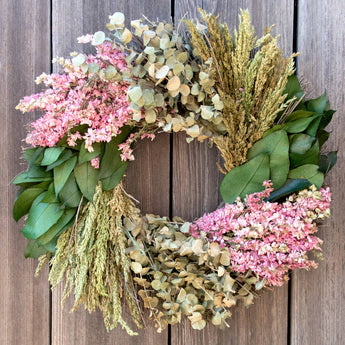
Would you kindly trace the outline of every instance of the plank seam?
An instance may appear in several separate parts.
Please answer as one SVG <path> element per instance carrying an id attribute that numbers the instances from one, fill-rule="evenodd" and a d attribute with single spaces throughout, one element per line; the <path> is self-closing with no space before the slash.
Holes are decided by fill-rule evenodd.
<path id="1" fill-rule="evenodd" d="M 50 52 L 49 56 L 50 60 L 50 69 L 49 73 L 51 74 L 53 71 L 53 65 L 52 61 L 53 57 L 53 0 L 49 0 L 49 7 L 50 5 L 49 12 L 49 19 L 50 31 L 49 35 L 50 39 Z M 53 335 L 52 337 L 53 327 L 53 317 L 52 312 L 53 308 L 53 301 L 52 292 L 50 288 L 50 284 L 48 281 L 49 297 L 49 344 L 52 345 L 52 341 Z"/>
<path id="2" fill-rule="evenodd" d="M 290 274 L 290 279 L 288 285 L 288 301 L 287 316 L 287 344 L 290 345 L 292 344 L 292 296 L 293 274 Z M 298 52 L 298 14 L 299 2 L 298 0 L 294 0 L 293 17 L 293 53 Z M 298 68 L 298 57 L 294 57 L 295 69 L 295 73 L 297 76 Z"/>
<path id="3" fill-rule="evenodd" d="M 174 139 L 173 134 L 172 132 L 170 135 L 170 154 L 169 175 L 169 216 L 171 220 L 173 217 L 173 137 Z M 175 0 L 171 0 L 170 4 L 171 14 L 171 20 L 174 24 L 175 20 Z M 172 345 L 172 330 L 171 325 L 168 325 L 167 345 Z"/>
<path id="4" fill-rule="evenodd" d="M 299 13 L 298 10 L 299 6 L 299 2 L 298 0 L 294 0 L 293 19 L 293 53 L 298 52 L 298 17 Z M 298 65 L 298 59 L 296 56 L 294 59 L 295 65 L 296 73 L 297 75 Z"/>

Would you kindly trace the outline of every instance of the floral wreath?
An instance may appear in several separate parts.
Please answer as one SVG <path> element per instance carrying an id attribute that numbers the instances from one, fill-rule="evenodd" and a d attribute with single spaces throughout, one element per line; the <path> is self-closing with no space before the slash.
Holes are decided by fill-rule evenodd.
<path id="1" fill-rule="evenodd" d="M 140 327 L 144 324 L 143 311 L 147 308 L 159 331 L 188 317 L 194 329 L 203 329 L 208 321 L 223 328 L 231 314 L 230 308 L 242 301 L 247 307 L 263 288 L 285 284 L 291 270 L 318 266 L 307 256 L 309 252 L 320 251 L 321 240 L 316 235 L 318 221 L 329 215 L 330 188 L 322 188 L 324 177 L 336 162 L 336 152 L 319 153 L 329 134 L 325 129 L 334 114 L 325 95 L 308 100 L 294 72 L 294 55 L 284 58 L 268 28 L 263 37 L 256 40 L 248 11 L 241 11 L 238 30 L 232 35 L 227 26 L 216 17 L 200 10 L 202 21 L 183 20 L 187 29 L 185 34 L 171 23 L 155 23 L 145 19 L 131 21 L 133 32 L 126 28 L 124 14 L 117 12 L 110 16 L 108 37 L 101 31 L 78 38 L 80 43 L 90 43 L 97 49 L 94 55 L 71 53 L 71 59 L 57 58 L 62 67 L 62 74 L 40 75 L 35 82 L 46 85 L 44 92 L 25 97 L 16 108 L 24 112 L 41 108 L 45 115 L 33 122 L 25 142 L 33 147 L 24 149 L 24 156 L 29 168 L 12 181 L 19 189 L 13 209 L 13 217 L 17 221 L 27 214 L 22 234 L 30 240 L 24 253 L 26 257 L 39 258 L 38 273 L 46 262 L 51 266 L 49 280 L 53 289 L 60 281 L 65 280 L 64 300 L 73 293 L 75 310 L 82 304 L 90 311 L 101 309 L 108 330 L 119 324 L 130 334 L 136 334 L 122 318 L 122 305 L 125 300 L 136 326 Z M 135 199 L 124 190 L 121 182 L 129 162 L 134 159 L 133 146 L 139 139 L 154 138 L 157 133 L 186 131 L 188 142 L 207 140 L 219 149 L 224 163 L 218 168 L 225 174 L 220 189 L 225 205 L 189 223 L 181 219 L 141 214 Z"/>

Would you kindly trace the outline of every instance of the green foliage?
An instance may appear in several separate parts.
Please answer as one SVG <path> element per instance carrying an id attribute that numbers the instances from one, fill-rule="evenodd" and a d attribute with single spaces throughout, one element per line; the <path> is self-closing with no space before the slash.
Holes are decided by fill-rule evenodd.
<path id="1" fill-rule="evenodd" d="M 76 181 L 81 192 L 89 201 L 92 201 L 96 186 L 98 182 L 99 174 L 99 170 L 95 169 L 92 167 L 90 162 L 85 162 L 76 166 L 74 169 L 74 173 Z"/>
<path id="2" fill-rule="evenodd" d="M 79 144 L 75 147 L 68 147 L 66 138 L 62 139 L 57 147 L 45 148 L 41 147 L 24 150 L 24 158 L 29 165 L 27 171 L 19 174 L 12 182 L 21 187 L 13 207 L 13 216 L 16 221 L 28 213 L 27 220 L 22 232 L 30 241 L 25 252 L 26 257 L 36 257 L 47 252 L 54 252 L 57 239 L 62 231 L 73 224 L 77 208 L 81 206 L 83 196 L 88 200 L 92 200 L 96 186 L 100 178 L 98 174 L 102 171 L 101 179 L 104 185 L 104 190 L 111 190 L 120 182 L 129 163 L 121 160 L 118 145 L 125 141 L 131 131 L 130 127 L 126 126 L 122 129 L 122 133 L 117 136 L 109 143 L 97 143 L 93 145 L 94 152 L 86 151 L 84 145 Z M 90 161 L 99 156 L 101 169 L 96 169 L 91 166 Z M 70 132 L 78 131 L 85 131 L 88 126 L 78 126 Z"/>
<path id="3" fill-rule="evenodd" d="M 288 77 L 288 81 L 284 93 L 287 94 L 287 99 L 293 99 L 295 96 L 298 100 L 299 99 L 304 96 L 304 92 L 302 89 L 298 79 L 295 75 L 292 75 Z"/>
<path id="4" fill-rule="evenodd" d="M 39 237 L 38 237 L 36 241 L 39 246 L 43 246 L 44 247 L 49 251 L 55 251 L 55 247 L 58 235 L 67 228 L 71 226 L 71 220 L 73 224 L 75 220 L 73 219 L 76 213 L 76 208 L 69 208 L 68 210 L 67 208 L 59 219 L 49 230 Z"/>
<path id="5" fill-rule="evenodd" d="M 337 151 L 333 151 L 329 152 L 325 155 L 320 155 L 319 164 L 319 170 L 325 174 L 327 174 L 333 167 L 336 164 L 337 160 Z"/>
<path id="6" fill-rule="evenodd" d="M 63 151 L 65 149 L 62 147 L 50 147 L 45 149 L 43 158 L 41 162 L 42 167 L 43 166 L 47 166 L 53 164 L 59 157 Z"/>
<path id="7" fill-rule="evenodd" d="M 323 173 L 319 171 L 319 167 L 318 165 L 310 164 L 304 164 L 294 169 L 290 170 L 288 177 L 291 179 L 304 179 L 309 181 L 310 183 L 315 185 L 318 189 L 322 187 L 324 177 Z"/>
<path id="8" fill-rule="evenodd" d="M 302 179 L 287 179 L 284 185 L 280 189 L 276 190 L 275 190 L 271 193 L 269 198 L 267 198 L 267 201 L 274 202 L 274 201 L 285 200 L 283 199 L 293 193 L 297 192 L 306 188 L 310 186 L 310 182 L 308 180 Z"/>
<path id="9" fill-rule="evenodd" d="M 47 182 L 43 182 L 33 186 L 26 189 L 18 196 L 14 204 L 13 209 L 13 218 L 17 221 L 26 214 L 28 213 L 34 200 L 42 193 L 46 190 L 47 186 Z"/>
<path id="10" fill-rule="evenodd" d="M 43 203 L 54 203 L 58 202 L 58 200 L 55 194 L 55 189 L 53 181 L 49 186 L 47 191 L 43 199 L 42 200 Z"/>
<path id="11" fill-rule="evenodd" d="M 128 136 L 131 130 L 131 128 L 127 126 L 122 128 L 122 133 L 118 136 L 114 137 L 110 142 L 105 144 L 105 151 L 100 164 L 100 168 L 99 177 L 101 180 L 111 178 L 112 175 L 116 173 L 116 171 L 122 167 L 127 167 L 128 163 L 122 161 L 120 156 L 120 152 L 118 149 L 118 145 L 122 143 Z"/>
<path id="12" fill-rule="evenodd" d="M 337 156 L 335 151 L 324 154 L 320 154 L 322 146 L 328 138 L 329 134 L 325 129 L 332 118 L 334 111 L 329 109 L 326 93 L 315 99 L 304 101 L 297 77 L 290 77 L 286 89 L 288 97 L 299 99 L 298 110 L 292 111 L 286 116 L 280 114 L 278 118 L 279 123 L 264 133 L 263 138 L 255 143 L 247 155 L 248 162 L 240 167 L 235 168 L 225 176 L 221 186 L 221 194 L 225 202 L 233 202 L 238 196 L 245 197 L 245 193 L 240 193 L 242 189 L 246 188 L 246 180 L 239 177 L 250 173 L 252 168 L 250 164 L 254 157 L 263 152 L 269 154 L 270 160 L 269 167 L 271 180 L 275 189 L 268 200 L 278 200 L 288 195 L 301 190 L 312 184 L 319 188 L 323 185 L 324 175 L 329 172 L 336 162 Z M 263 188 L 259 188 L 250 192 L 257 192 Z"/>
<path id="13" fill-rule="evenodd" d="M 85 149 L 85 142 L 83 142 L 83 143 L 81 146 L 78 158 L 78 163 L 80 164 L 90 161 L 100 155 L 102 150 L 102 143 L 95 143 L 92 145 L 93 151 L 91 152 Z"/>
<path id="14" fill-rule="evenodd" d="M 281 187 L 286 181 L 289 170 L 289 142 L 287 134 L 285 130 L 279 130 L 269 135 L 255 143 L 252 147 L 248 152 L 247 157 L 250 160 L 257 155 L 263 152 L 268 153 L 270 158 L 269 162 L 270 174 L 269 179 L 273 182 L 273 187 L 277 189 Z"/>
<path id="15" fill-rule="evenodd" d="M 268 180 L 270 175 L 270 168 L 269 163 L 270 161 L 268 153 L 261 153 L 256 156 L 243 165 L 233 169 L 224 177 L 220 187 L 220 191 L 224 202 L 233 203 L 239 195 L 242 199 L 248 194 L 263 190 L 263 181 Z"/>
<path id="16" fill-rule="evenodd" d="M 76 180 L 73 171 L 69 176 L 64 186 L 60 192 L 59 197 L 63 206 L 67 206 L 73 208 L 78 206 L 82 197 L 82 194 L 76 182 Z"/>
<path id="17" fill-rule="evenodd" d="M 111 175 L 102 179 L 102 189 L 106 191 L 114 189 L 120 182 L 127 168 L 129 162 L 125 162 L 121 161 Z"/>
<path id="18" fill-rule="evenodd" d="M 63 210 L 59 208 L 59 205 L 55 203 L 43 203 L 42 200 L 45 196 L 45 192 L 37 197 L 33 203 L 31 207 L 24 227 L 22 232 L 26 238 L 31 239 L 36 239 L 40 236 L 44 234 L 50 227 L 54 225 L 63 214 Z"/>
<path id="19" fill-rule="evenodd" d="M 69 159 L 76 154 L 71 150 L 65 150 L 59 157 L 55 162 L 47 166 L 46 170 L 48 171 L 53 169 L 56 167 L 57 167 Z"/>
<path id="20" fill-rule="evenodd" d="M 54 179 L 55 191 L 56 197 L 60 192 L 64 186 L 73 170 L 74 169 L 77 162 L 77 158 L 76 156 L 72 156 L 72 157 L 62 163 L 54 168 Z"/>
<path id="21" fill-rule="evenodd" d="M 33 258 L 35 259 L 42 255 L 46 253 L 48 251 L 43 247 L 38 245 L 36 241 L 30 239 L 25 249 L 24 254 L 25 258 Z"/>

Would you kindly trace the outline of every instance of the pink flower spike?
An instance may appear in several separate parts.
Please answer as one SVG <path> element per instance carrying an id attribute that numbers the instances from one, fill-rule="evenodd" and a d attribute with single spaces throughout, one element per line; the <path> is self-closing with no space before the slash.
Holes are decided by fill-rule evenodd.
<path id="1" fill-rule="evenodd" d="M 231 255 L 231 265 L 236 272 L 244 273 L 250 270 L 261 279 L 266 279 L 266 285 L 281 285 L 288 280 L 288 271 L 298 268 L 308 269 L 317 266 L 315 262 L 308 259 L 307 253 L 314 250 L 320 250 L 321 240 L 314 235 L 317 231 L 316 220 L 321 219 L 329 215 L 329 208 L 331 197 L 329 188 L 317 190 L 313 188 L 298 193 L 282 204 L 265 202 L 264 198 L 268 197 L 273 190 L 270 181 L 264 181 L 266 190 L 249 195 L 244 203 L 239 201 L 234 204 L 227 204 L 222 208 L 203 216 L 191 224 L 189 232 L 194 237 L 200 237 L 203 232 L 209 242 L 218 242 L 220 246 L 228 248 Z"/>

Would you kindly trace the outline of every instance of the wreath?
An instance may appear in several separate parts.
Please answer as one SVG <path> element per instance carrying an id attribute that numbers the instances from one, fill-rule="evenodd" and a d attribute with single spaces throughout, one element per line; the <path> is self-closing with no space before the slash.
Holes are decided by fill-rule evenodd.
<path id="1" fill-rule="evenodd" d="M 123 318 L 122 306 L 125 302 L 136 325 L 140 328 L 144 324 L 143 312 L 146 308 L 159 331 L 188 317 L 194 329 L 203 329 L 208 321 L 221 327 L 227 326 L 231 308 L 241 302 L 248 307 L 263 288 L 284 285 L 291 270 L 318 266 L 307 254 L 314 252 L 319 254 L 321 241 L 316 235 L 318 222 L 328 216 L 331 197 L 329 188 L 322 188 L 324 177 L 336 162 L 336 152 L 319 153 L 329 134 L 325 129 L 334 114 L 325 94 L 315 99 L 306 99 L 306 94 L 294 73 L 294 55 L 285 58 L 268 28 L 260 39 L 256 39 L 248 11 L 240 11 L 238 30 L 232 34 L 219 18 L 201 11 L 201 21 L 184 20 L 185 32 L 170 23 L 154 23 L 146 18 L 131 21 L 132 32 L 124 26 L 124 14 L 116 12 L 110 18 L 108 35 L 101 31 L 78 38 L 80 43 L 89 43 L 97 49 L 94 55 L 71 53 L 71 59 L 55 58 L 61 66 L 61 73 L 43 74 L 35 80 L 46 87 L 43 92 L 22 98 L 17 108 L 23 112 L 39 109 L 44 111 L 44 115 L 31 124 L 25 143 L 32 145 L 22 153 L 29 167 L 12 181 L 19 187 L 13 209 L 13 217 L 17 221 L 27 214 L 22 234 L 30 240 L 24 253 L 26 257 L 39 258 L 38 273 L 46 262 L 50 265 L 49 280 L 53 288 L 64 279 L 65 285 L 63 300 L 74 294 L 74 311 L 82 304 L 90 311 L 101 309 L 108 330 L 119 324 L 130 334 L 134 334 Z M 218 148 L 223 160 L 219 168 L 225 174 L 220 189 L 224 203 L 216 210 L 190 222 L 177 217 L 171 219 L 150 214 L 142 215 L 135 199 L 125 191 L 121 182 L 130 161 L 134 159 L 134 145 L 139 139 L 155 137 L 159 132 L 187 132 L 187 142 L 207 140 Z"/>

